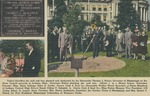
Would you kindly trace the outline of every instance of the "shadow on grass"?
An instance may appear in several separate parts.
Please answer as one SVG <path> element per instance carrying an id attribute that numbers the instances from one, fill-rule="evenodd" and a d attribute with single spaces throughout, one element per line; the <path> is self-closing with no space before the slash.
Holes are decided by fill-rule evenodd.
<path id="1" fill-rule="evenodd" d="M 150 60 L 150 56 L 146 56 L 146 60 Z"/>
<path id="2" fill-rule="evenodd" d="M 61 64 L 63 63 L 58 62 L 56 63 L 55 63 L 48 65 L 48 72 L 50 70 L 54 70 L 58 68 L 60 65 Z"/>
<path id="3" fill-rule="evenodd" d="M 56 70 L 61 64 L 64 64 L 61 62 L 52 62 L 48 64 L 48 71 L 52 70 Z M 70 61 L 70 63 L 72 59 L 71 58 L 70 56 L 69 59 L 68 57 L 66 61 Z M 82 61 L 87 59 L 87 57 L 83 57 L 85 58 L 81 58 Z"/>

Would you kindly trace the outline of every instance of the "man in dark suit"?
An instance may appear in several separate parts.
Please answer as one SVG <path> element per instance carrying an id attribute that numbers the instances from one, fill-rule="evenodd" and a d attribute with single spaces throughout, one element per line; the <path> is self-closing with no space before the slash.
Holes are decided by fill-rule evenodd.
<path id="1" fill-rule="evenodd" d="M 23 77 L 38 77 L 38 74 L 40 70 L 41 62 L 41 57 L 39 52 L 34 48 L 32 43 L 26 43 L 26 47 L 27 53 L 26 51 L 25 57 L 23 71 Z"/>
<path id="2" fill-rule="evenodd" d="M 106 33 L 105 43 L 106 51 L 106 55 L 107 57 L 111 57 L 112 55 L 112 51 L 113 37 L 113 33 L 112 35 L 111 30 L 108 30 L 107 35 Z"/>
<path id="3" fill-rule="evenodd" d="M 99 27 L 99 35 L 100 39 L 99 37 L 100 42 L 99 47 L 100 51 L 104 51 L 104 37 L 105 37 L 103 33 L 103 31 L 101 27 Z"/>
<path id="4" fill-rule="evenodd" d="M 99 48 L 100 40 L 100 36 L 98 28 L 96 26 L 96 29 L 93 29 L 93 37 L 92 41 L 93 47 L 93 58 L 100 56 L 99 55 Z"/>

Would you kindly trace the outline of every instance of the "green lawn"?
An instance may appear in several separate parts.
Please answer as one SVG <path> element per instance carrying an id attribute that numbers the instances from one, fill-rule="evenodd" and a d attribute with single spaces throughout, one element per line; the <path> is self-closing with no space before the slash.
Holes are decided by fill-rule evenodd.
<path id="1" fill-rule="evenodd" d="M 139 59 L 137 60 L 123 58 L 122 60 L 126 63 L 126 66 L 124 68 L 117 70 L 115 70 L 107 72 L 83 72 L 78 75 L 81 77 L 150 77 L 150 43 L 148 46 L 148 50 L 149 52 L 146 57 L 147 57 L 147 60 L 145 61 L 141 61 L 140 59 L 141 55 L 139 53 Z M 75 76 L 74 72 L 65 72 L 63 73 L 48 73 L 48 76 L 51 77 L 73 77 Z M 87 58 L 88 57 L 92 56 L 92 52 L 87 52 L 89 53 L 86 53 Z M 101 52 L 100 55 L 105 55 L 105 52 Z M 81 54 L 82 53 L 79 53 L 75 55 Z M 59 62 L 55 62 L 56 64 Z M 115 58 L 117 58 L 116 55 Z M 49 63 L 52 64 L 54 63 Z"/>
<path id="2" fill-rule="evenodd" d="M 39 77 L 44 77 L 44 59 L 42 59 L 41 62 L 41 67 L 39 75 Z"/>
<path id="3" fill-rule="evenodd" d="M 146 33 L 148 36 L 149 37 L 148 40 L 150 40 L 150 32 L 146 32 Z"/>

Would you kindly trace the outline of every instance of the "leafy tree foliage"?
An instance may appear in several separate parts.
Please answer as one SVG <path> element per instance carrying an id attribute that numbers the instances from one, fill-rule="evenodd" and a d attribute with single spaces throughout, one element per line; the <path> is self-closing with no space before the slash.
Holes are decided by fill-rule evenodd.
<path id="1" fill-rule="evenodd" d="M 117 24 L 120 25 L 121 30 L 122 29 L 126 29 L 124 28 L 130 27 L 132 31 L 135 29 L 135 24 L 137 24 L 139 28 L 141 27 L 140 16 L 139 15 L 133 7 L 132 0 L 121 0 L 119 4 L 119 9 L 118 7 L 119 11 L 117 18 Z"/>
<path id="2" fill-rule="evenodd" d="M 65 0 L 54 0 L 54 3 L 56 7 L 55 8 L 54 15 L 52 20 L 48 21 L 49 23 L 48 24 L 49 28 L 51 26 L 55 26 L 62 27 L 63 26 L 63 22 L 62 19 L 63 15 L 67 12 L 67 7 L 64 1 Z M 49 0 L 48 2 L 51 7 L 52 5 L 52 0 Z"/>
<path id="3" fill-rule="evenodd" d="M 19 51 L 18 48 L 20 47 L 21 48 L 20 51 L 24 53 L 26 49 L 25 48 L 26 43 L 30 43 L 29 42 L 33 43 L 34 47 L 38 49 L 39 49 L 39 50 L 43 56 L 44 52 L 44 41 L 38 40 L 3 40 L 2 42 L 1 40 L 0 47 L 4 53 L 13 53 L 11 52 L 16 53 L 20 52 Z"/>
<path id="4" fill-rule="evenodd" d="M 74 36 L 77 34 L 78 34 L 77 29 L 79 28 L 79 24 L 81 20 L 79 20 L 79 15 L 81 14 L 80 7 L 79 5 L 72 5 L 70 9 L 68 11 L 64 16 L 63 18 L 64 26 L 66 26 L 69 32 Z"/>
<path id="5" fill-rule="evenodd" d="M 75 1 L 77 0 L 71 0 L 70 5 L 68 9 L 68 12 L 65 14 L 64 14 L 63 18 L 64 26 L 67 27 L 69 33 L 72 34 L 74 40 L 73 40 L 75 44 L 75 39 L 78 43 L 77 44 L 78 46 L 81 42 L 81 40 L 80 40 L 82 35 L 84 31 L 85 26 L 88 25 L 88 22 L 83 20 L 81 14 L 81 6 L 77 4 L 75 4 Z M 77 49 L 79 50 L 80 50 L 79 45 Z M 75 47 L 75 45 L 73 49 L 76 49 Z"/>
<path id="6" fill-rule="evenodd" d="M 100 26 L 101 27 L 106 26 L 106 29 L 109 29 L 109 26 L 105 23 L 102 22 L 100 16 L 98 14 L 94 14 L 92 20 L 91 19 L 91 24 L 95 24 L 96 26 Z"/>
<path id="7" fill-rule="evenodd" d="M 68 10 L 68 11 L 63 17 L 64 26 L 66 26 L 69 32 L 70 33 L 74 36 L 72 37 L 81 36 L 83 32 L 85 26 L 88 25 L 88 22 L 83 20 L 81 14 L 81 6 L 77 4 L 75 4 L 76 0 L 71 0 L 69 9 Z"/>

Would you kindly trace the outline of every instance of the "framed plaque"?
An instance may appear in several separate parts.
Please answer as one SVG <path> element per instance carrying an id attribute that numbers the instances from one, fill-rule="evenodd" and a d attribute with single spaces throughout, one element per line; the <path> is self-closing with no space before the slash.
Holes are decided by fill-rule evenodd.
<path id="1" fill-rule="evenodd" d="M 1 33 L 0 35 L 5 37 L 8 36 L 23 36 L 27 37 L 34 36 L 44 36 L 44 0 L 1 0 Z"/>
<path id="2" fill-rule="evenodd" d="M 82 68 L 82 59 L 78 58 L 74 58 L 76 59 L 72 59 L 71 62 L 71 68 L 73 68 L 77 69 Z"/>

